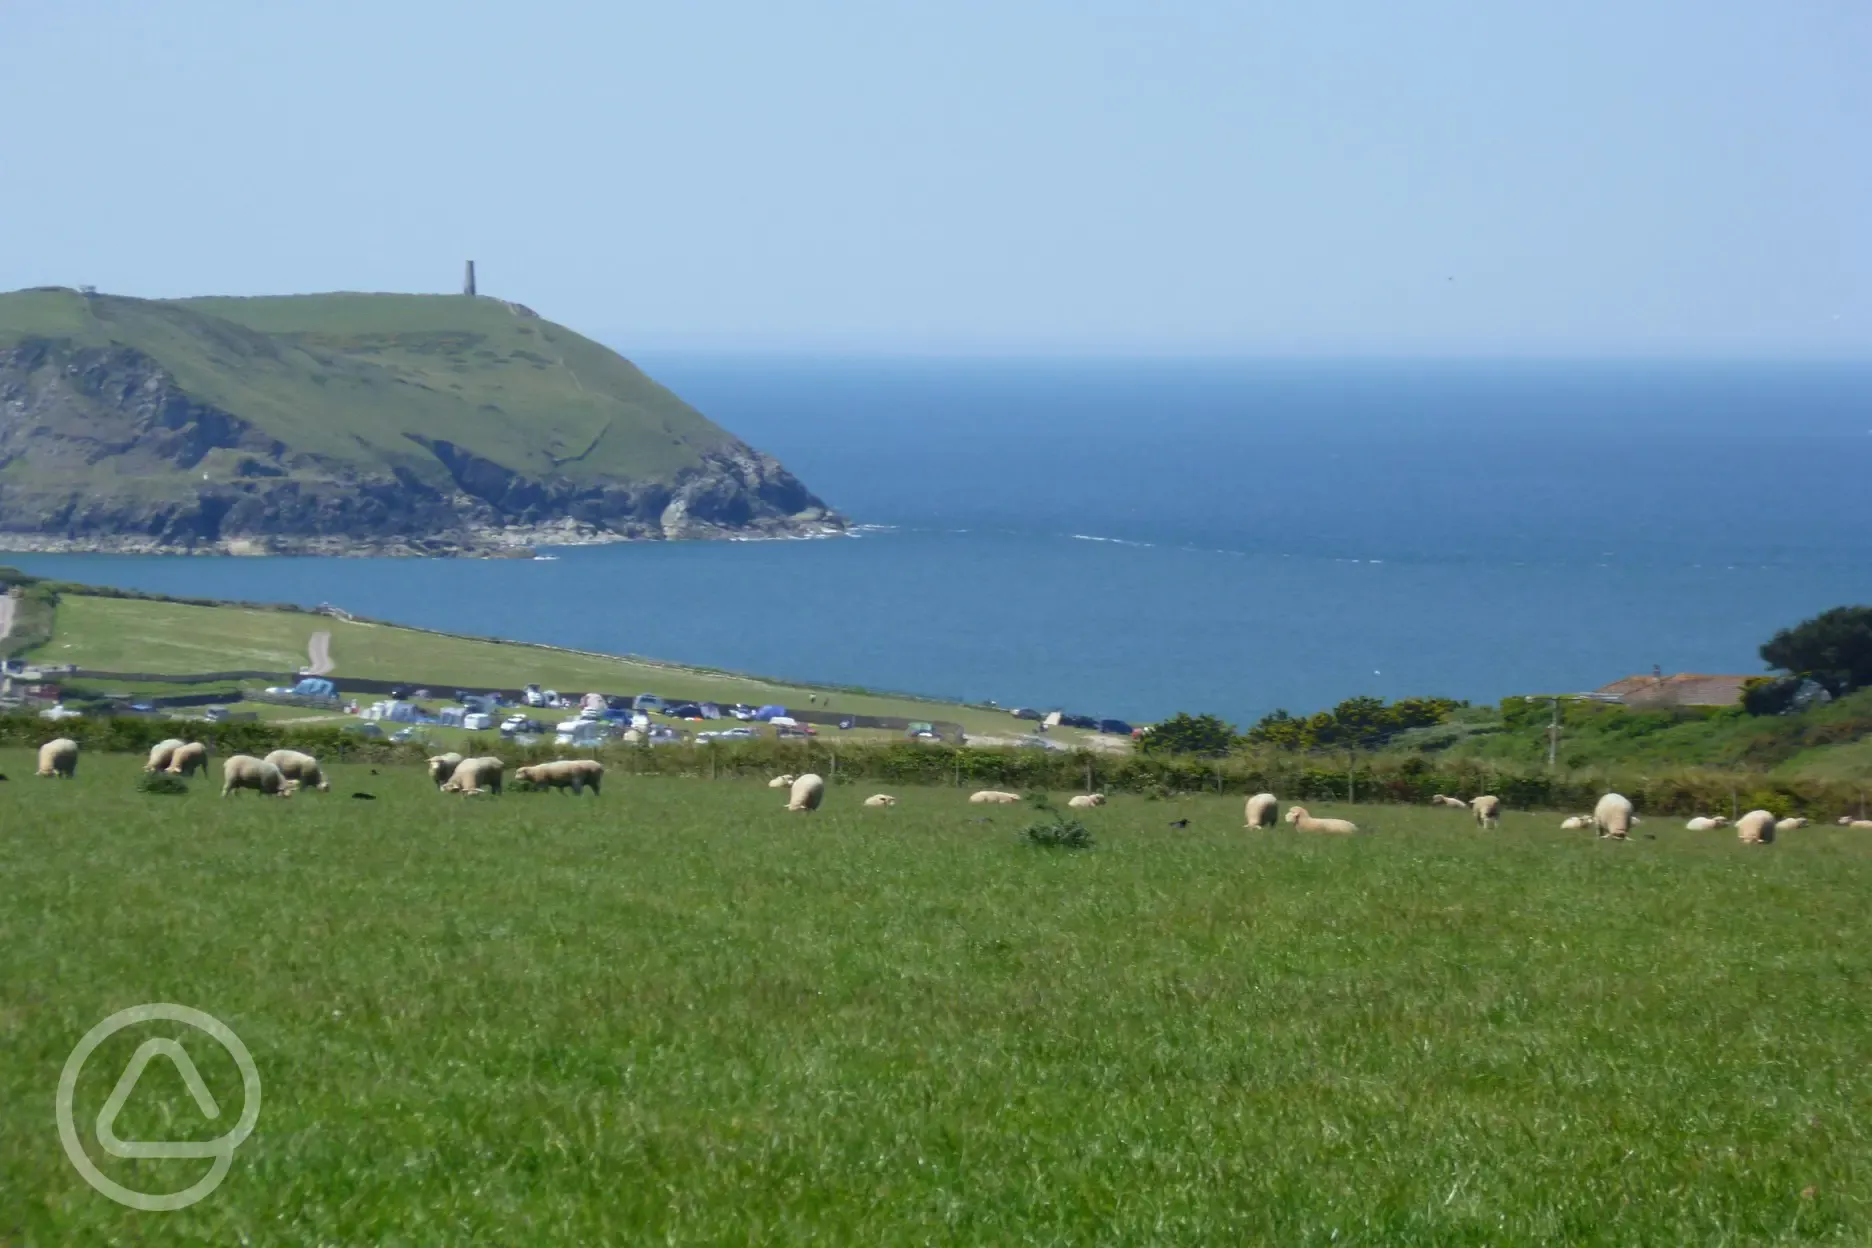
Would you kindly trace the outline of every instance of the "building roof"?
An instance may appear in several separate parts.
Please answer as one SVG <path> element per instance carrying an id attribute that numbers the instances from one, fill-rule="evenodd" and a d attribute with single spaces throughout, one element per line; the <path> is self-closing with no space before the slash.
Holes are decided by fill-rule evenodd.
<path id="1" fill-rule="evenodd" d="M 1740 704 L 1744 683 L 1756 677 L 1749 675 L 1723 675 L 1692 673 L 1679 673 L 1666 676 L 1634 675 L 1605 686 L 1596 692 L 1616 698 L 1627 706 L 1644 707 L 1687 706 L 1730 706 Z"/>

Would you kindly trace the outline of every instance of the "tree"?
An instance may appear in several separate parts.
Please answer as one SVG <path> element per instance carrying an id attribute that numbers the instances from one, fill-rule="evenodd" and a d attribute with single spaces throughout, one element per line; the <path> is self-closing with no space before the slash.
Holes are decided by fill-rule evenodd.
<path id="1" fill-rule="evenodd" d="M 1837 697 L 1872 683 L 1872 606 L 1835 607 L 1792 628 L 1782 630 L 1760 648 L 1760 656 L 1769 666 L 1796 676 L 1809 676 Z"/>
<path id="2" fill-rule="evenodd" d="M 1210 757 L 1219 757 L 1227 754 L 1237 736 L 1233 726 L 1210 714 L 1195 716 L 1180 712 L 1170 718 L 1155 725 L 1141 737 L 1140 748 L 1147 753 L 1193 754 Z"/>

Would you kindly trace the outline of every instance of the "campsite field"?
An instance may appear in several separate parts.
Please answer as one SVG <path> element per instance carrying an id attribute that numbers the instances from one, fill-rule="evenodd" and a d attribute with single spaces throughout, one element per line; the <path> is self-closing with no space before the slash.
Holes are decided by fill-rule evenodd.
<path id="1" fill-rule="evenodd" d="M 179 797 L 136 793 L 137 759 L 87 755 L 74 783 L 36 780 L 24 751 L 0 751 L 0 1153 L 0 1243 L 368 1243 L 1589 1244 L 1866 1243 L 1872 1224 L 1872 836 L 1813 827 L 1762 850 L 1647 820 L 1654 838 L 1610 845 L 1522 814 L 1483 834 L 1458 813 L 1389 807 L 1351 810 L 1374 834 L 1349 840 L 1243 830 L 1235 801 L 1120 799 L 1089 817 L 1098 845 L 1078 853 L 1024 845 L 1025 806 L 983 811 L 951 789 L 903 790 L 897 809 L 860 808 L 865 789 L 837 787 L 817 815 L 790 815 L 763 785 L 612 776 L 603 797 L 444 798 L 415 769 L 336 767 L 331 794 L 220 800 L 211 781 Z M 52 1107 L 62 1065 L 85 1031 L 114 1011 L 153 1000 L 193 1006 L 224 1020 L 252 1052 L 265 1086 L 259 1122 L 218 1191 L 180 1213 L 134 1213 L 91 1191 L 62 1154 Z M 90 1129 L 142 1030 L 100 1047 L 79 1083 L 75 1122 L 107 1174 L 157 1192 L 192 1183 L 207 1162 L 111 1160 Z M 157 1062 L 116 1127 L 124 1139 L 218 1135 Z M 243 1096 L 230 1064 L 200 1035 L 175 1028 L 229 1118 Z"/>

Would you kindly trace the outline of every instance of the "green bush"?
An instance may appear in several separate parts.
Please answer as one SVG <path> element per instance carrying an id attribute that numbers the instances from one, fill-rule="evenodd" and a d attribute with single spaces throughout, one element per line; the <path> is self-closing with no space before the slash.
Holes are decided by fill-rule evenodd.
<path id="1" fill-rule="evenodd" d="M 1052 818 L 1036 822 L 1027 826 L 1022 834 L 1028 843 L 1042 848 L 1089 849 L 1093 847 L 1094 841 L 1090 830 L 1077 818 L 1068 819 L 1054 811 Z"/>
<path id="2" fill-rule="evenodd" d="M 163 771 L 142 773 L 135 785 L 140 792 L 163 795 L 180 795 L 188 793 L 188 785 L 182 777 Z"/>

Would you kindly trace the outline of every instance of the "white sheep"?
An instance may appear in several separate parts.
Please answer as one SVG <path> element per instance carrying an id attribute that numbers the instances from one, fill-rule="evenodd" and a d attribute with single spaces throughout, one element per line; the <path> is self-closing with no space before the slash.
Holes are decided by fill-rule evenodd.
<path id="1" fill-rule="evenodd" d="M 68 738 L 58 738 L 43 744 L 38 750 L 36 776 L 41 777 L 52 777 L 64 779 L 74 779 L 79 748 L 76 742 Z"/>
<path id="2" fill-rule="evenodd" d="M 1564 830 L 1580 830 L 1594 826 L 1593 816 L 1588 815 L 1571 816 L 1561 822 L 1560 827 Z"/>
<path id="3" fill-rule="evenodd" d="M 862 804 L 868 807 L 888 807 L 896 805 L 897 797 L 887 794 L 879 793 L 866 798 Z"/>
<path id="4" fill-rule="evenodd" d="M 277 767 L 281 773 L 294 788 L 312 787 L 321 792 L 329 791 L 329 781 L 324 777 L 319 762 L 313 757 L 298 751 L 281 749 L 268 753 L 263 761 Z"/>
<path id="5" fill-rule="evenodd" d="M 990 790 L 984 790 L 972 793 L 968 800 L 973 804 L 1011 804 L 1020 802 L 1019 794 Z"/>
<path id="6" fill-rule="evenodd" d="M 202 742 L 189 742 L 177 747 L 172 753 L 167 769 L 169 773 L 186 777 L 191 776 L 198 770 L 205 771 L 208 763 L 208 749 Z"/>
<path id="7" fill-rule="evenodd" d="M 1068 800 L 1068 807 L 1074 809 L 1087 809 L 1101 807 L 1106 804 L 1106 798 L 1101 792 L 1092 794 L 1075 795 Z"/>
<path id="8" fill-rule="evenodd" d="M 1747 845 L 1754 844 L 1767 844 L 1773 841 L 1776 829 L 1776 818 L 1771 812 L 1758 809 L 1749 812 L 1738 819 L 1735 824 L 1740 843 Z"/>
<path id="9" fill-rule="evenodd" d="M 1775 825 L 1775 831 L 1777 835 L 1809 826 L 1809 820 L 1801 817 L 1791 817 L 1779 820 Z"/>
<path id="10" fill-rule="evenodd" d="M 1298 831 L 1337 834 L 1353 834 L 1359 831 L 1357 825 L 1347 820 L 1328 818 L 1324 819 L 1311 817 L 1304 807 L 1296 805 L 1290 808 L 1285 817 L 1288 822 L 1294 824 Z"/>
<path id="11" fill-rule="evenodd" d="M 172 761 L 175 750 L 185 743 L 180 739 L 166 739 L 151 747 L 144 770 L 151 773 L 168 769 Z"/>
<path id="12" fill-rule="evenodd" d="M 1636 821 L 1632 803 L 1626 798 L 1616 793 L 1608 793 L 1601 797 L 1596 805 L 1593 817 L 1598 836 L 1602 838 L 1627 839 L 1630 828 Z"/>
<path id="13" fill-rule="evenodd" d="M 796 777 L 791 773 L 774 776 L 768 783 L 768 787 L 773 789 L 788 788 L 794 783 Z"/>
<path id="14" fill-rule="evenodd" d="M 1459 798 L 1445 795 L 1439 793 L 1433 795 L 1430 801 L 1432 805 L 1454 809 L 1458 809 L 1466 811 L 1470 810 L 1470 804 Z"/>
<path id="15" fill-rule="evenodd" d="M 441 792 L 456 792 L 466 795 L 478 795 L 485 793 L 501 794 L 505 763 L 497 757 L 485 756 L 463 760 L 455 765 L 447 781 L 440 786 Z"/>
<path id="16" fill-rule="evenodd" d="M 1848 822 L 1847 827 L 1855 829 L 1865 829 L 1872 828 L 1872 820 L 1860 819 L 1853 819 Z"/>
<path id="17" fill-rule="evenodd" d="M 580 796 L 585 788 L 590 788 L 595 796 L 601 794 L 604 766 L 596 760 L 577 759 L 573 760 L 560 760 L 523 767 L 516 770 L 515 776 L 536 788 L 570 789 L 574 796 Z"/>
<path id="18" fill-rule="evenodd" d="M 464 755 L 453 751 L 427 758 L 428 774 L 438 790 L 449 780 L 455 770 L 464 760 Z"/>
<path id="19" fill-rule="evenodd" d="M 225 798 L 236 789 L 250 789 L 268 796 L 289 797 L 293 789 L 277 765 L 241 753 L 225 759 L 223 765 L 224 784 L 221 796 Z"/>
<path id="20" fill-rule="evenodd" d="M 1698 816 L 1687 821 L 1685 825 L 1687 830 L 1696 831 L 1705 831 L 1714 830 L 1729 826 L 1729 820 L 1725 817 L 1708 817 Z"/>
<path id="21" fill-rule="evenodd" d="M 791 812 L 809 812 L 817 809 L 822 802 L 825 790 L 825 782 L 819 775 L 808 773 L 796 778 L 790 787 L 789 800 L 785 809 Z"/>
<path id="22" fill-rule="evenodd" d="M 1262 792 L 1250 796 L 1245 803 L 1245 827 L 1258 829 L 1275 827 L 1279 818 L 1278 801 L 1274 793 Z"/>
<path id="23" fill-rule="evenodd" d="M 1485 828 L 1495 828 L 1499 826 L 1500 798 L 1492 795 L 1483 795 L 1472 799 L 1470 804 L 1478 826 Z"/>

